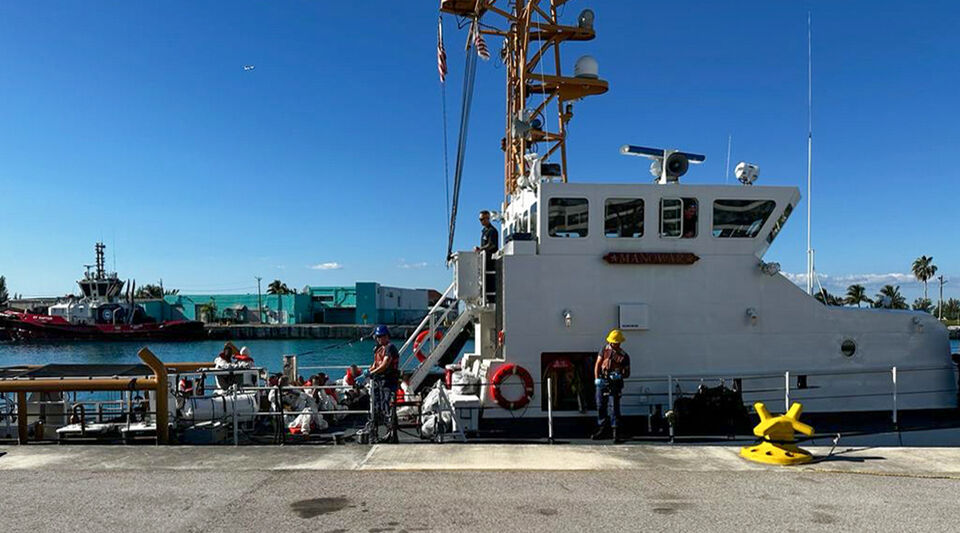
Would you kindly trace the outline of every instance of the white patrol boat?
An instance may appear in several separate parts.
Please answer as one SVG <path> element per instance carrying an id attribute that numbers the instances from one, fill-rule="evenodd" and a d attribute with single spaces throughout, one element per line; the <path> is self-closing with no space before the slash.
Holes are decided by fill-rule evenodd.
<path id="1" fill-rule="evenodd" d="M 561 45 L 594 38 L 593 12 L 585 9 L 572 26 L 557 18 L 563 0 L 530 0 L 507 3 L 494 0 L 443 0 L 439 11 L 460 18 L 460 27 L 469 27 L 464 103 L 469 101 L 477 54 L 486 52 L 484 37 L 505 39 L 500 58 L 506 67 L 505 196 L 500 216 L 502 248 L 492 256 L 495 274 L 485 271 L 488 259 L 471 250 L 450 254 L 455 278 L 440 302 L 401 350 L 407 358 L 411 389 L 424 389 L 436 367 L 454 363 L 466 338 L 474 339 L 473 350 L 460 359 L 461 372 L 475 380 L 468 391 L 452 389 L 449 397 L 467 431 L 496 427 L 505 421 L 543 433 L 543 424 L 529 424 L 529 418 L 586 419 L 595 415 L 593 364 L 609 330 L 619 327 L 627 336 L 624 348 L 632 357 L 632 378 L 625 383 L 623 413 L 637 418 L 641 432 L 665 431 L 679 399 L 722 385 L 746 407 L 763 400 L 774 409 L 796 401 L 825 426 L 868 431 L 955 424 L 958 376 L 951 360 L 947 329 L 928 313 L 826 306 L 791 282 L 763 256 L 801 200 L 798 188 L 756 186 L 757 166 L 744 163 L 738 166 L 739 185 L 685 185 L 680 181 L 689 164 L 703 161 L 703 155 L 625 145 L 620 152 L 652 159 L 653 183 L 611 184 L 568 182 L 566 163 L 566 128 L 573 115 L 572 102 L 607 91 L 592 57 L 577 60 L 573 76 L 561 72 Z M 462 310 L 455 321 L 447 320 L 452 299 Z M 454 191 L 458 190 L 463 155 L 459 153 Z M 443 76 L 446 58 L 441 39 L 439 66 Z"/>

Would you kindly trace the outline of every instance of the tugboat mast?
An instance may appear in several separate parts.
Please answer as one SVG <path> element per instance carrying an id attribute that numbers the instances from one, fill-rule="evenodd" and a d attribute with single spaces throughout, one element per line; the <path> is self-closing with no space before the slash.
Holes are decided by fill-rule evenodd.
<path id="1" fill-rule="evenodd" d="M 559 23 L 557 9 L 569 0 L 537 0 L 517 1 L 503 9 L 497 6 L 497 0 L 441 0 L 440 11 L 473 20 L 471 26 L 480 34 L 504 37 L 504 45 L 500 55 L 507 68 L 505 135 L 500 144 L 504 152 L 504 190 L 507 203 L 518 186 L 518 178 L 528 175 L 537 159 L 527 157 L 539 142 L 547 147 L 538 159 L 544 162 L 559 151 L 560 163 L 544 168 L 543 174 L 560 178 L 565 183 L 568 178 L 566 141 L 567 124 L 573 117 L 573 101 L 587 96 L 603 94 L 608 90 L 608 83 L 598 78 L 596 62 L 590 55 L 577 60 L 574 76 L 564 76 L 561 65 L 560 45 L 568 41 L 589 41 L 596 37 L 593 27 L 594 13 L 586 9 L 579 15 L 577 25 L 571 26 Z M 546 117 L 550 104 L 556 104 L 556 120 L 554 129 L 548 128 Z M 493 15 L 506 29 L 498 29 L 490 24 L 489 16 L 481 25 L 480 20 L 486 14 Z M 545 60 L 552 48 L 553 62 Z"/>

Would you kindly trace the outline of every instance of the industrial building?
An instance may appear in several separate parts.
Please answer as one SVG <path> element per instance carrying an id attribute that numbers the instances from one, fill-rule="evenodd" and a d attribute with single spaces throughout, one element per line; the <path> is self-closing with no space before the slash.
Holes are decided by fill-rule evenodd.
<path id="1" fill-rule="evenodd" d="M 441 296 L 436 290 L 389 287 L 373 282 L 359 282 L 352 286 L 307 286 L 297 293 L 281 295 L 269 294 L 183 294 L 165 296 L 163 300 L 140 301 L 148 315 L 158 320 L 199 320 L 210 323 L 255 324 L 303 324 L 312 323 L 335 324 L 417 324 Z"/>

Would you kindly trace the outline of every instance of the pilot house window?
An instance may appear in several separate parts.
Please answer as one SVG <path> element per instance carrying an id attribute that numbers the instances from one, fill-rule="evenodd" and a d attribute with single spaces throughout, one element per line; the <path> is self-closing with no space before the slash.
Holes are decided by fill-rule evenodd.
<path id="1" fill-rule="evenodd" d="M 551 237 L 572 238 L 586 237 L 588 233 L 588 200 L 583 198 L 551 198 L 548 207 L 548 232 Z"/>
<path id="2" fill-rule="evenodd" d="M 775 208 L 775 202 L 768 200 L 715 200 L 713 210 L 713 236 L 723 238 L 755 238 Z"/>
<path id="3" fill-rule="evenodd" d="M 697 225 L 699 217 L 699 206 L 696 198 L 662 198 L 660 206 L 660 237 L 665 238 L 695 238 L 697 234 Z"/>
<path id="4" fill-rule="evenodd" d="M 643 236 L 644 210 L 644 201 L 640 199 L 607 199 L 605 205 L 605 236 L 609 238 L 638 238 Z"/>

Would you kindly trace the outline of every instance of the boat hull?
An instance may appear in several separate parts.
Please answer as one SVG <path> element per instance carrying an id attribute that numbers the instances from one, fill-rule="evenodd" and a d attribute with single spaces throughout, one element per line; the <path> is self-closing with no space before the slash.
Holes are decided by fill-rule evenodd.
<path id="1" fill-rule="evenodd" d="M 119 341 L 150 340 L 190 340 L 202 338 L 206 335 L 203 323 L 198 321 L 169 321 L 139 324 L 85 324 L 77 325 L 43 315 L 17 314 L 2 314 L 0 318 L 0 329 L 5 329 L 7 334 L 13 341 L 78 340 Z"/>

